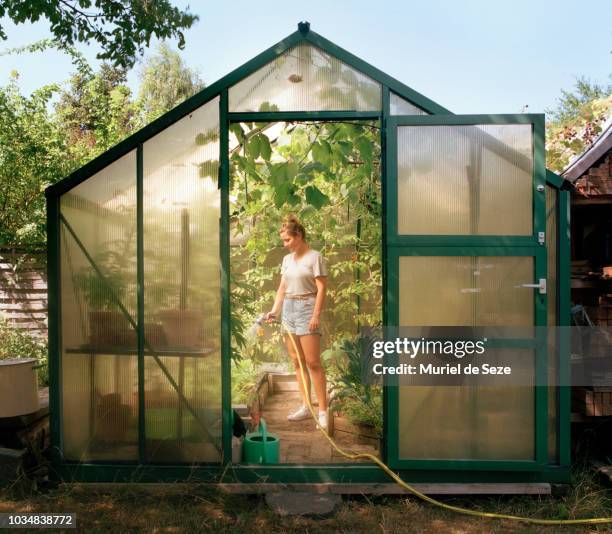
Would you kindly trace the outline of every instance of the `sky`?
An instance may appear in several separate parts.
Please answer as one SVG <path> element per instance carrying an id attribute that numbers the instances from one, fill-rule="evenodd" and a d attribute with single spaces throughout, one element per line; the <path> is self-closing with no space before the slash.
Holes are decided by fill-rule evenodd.
<path id="1" fill-rule="evenodd" d="M 196 70 L 208 85 L 295 31 L 300 20 L 310 21 L 311 29 L 455 113 L 515 113 L 525 110 L 538 114 L 555 106 L 562 89 L 571 90 L 579 76 L 603 84 L 612 83 L 612 0 L 590 0 L 586 2 L 571 0 L 469 0 L 413 2 L 408 1 L 312 0 L 305 2 L 250 1 L 212 2 L 197 0 L 189 2 L 174 0 L 173 5 L 187 7 L 201 18 L 186 34 L 186 48 L 180 52 L 187 65 Z M 0 56 L 0 84 L 7 84 L 11 71 L 18 70 L 21 90 L 27 94 L 44 84 L 65 82 L 74 70 L 68 57 L 54 50 L 41 53 Z M 16 26 L 6 19 L 0 19 L 9 39 L 0 43 L 0 50 L 21 46 L 51 36 L 44 21 Z M 77 46 L 95 66 L 97 47 L 84 44 Z M 134 70 L 129 77 L 130 88 L 137 90 L 137 76 Z"/>

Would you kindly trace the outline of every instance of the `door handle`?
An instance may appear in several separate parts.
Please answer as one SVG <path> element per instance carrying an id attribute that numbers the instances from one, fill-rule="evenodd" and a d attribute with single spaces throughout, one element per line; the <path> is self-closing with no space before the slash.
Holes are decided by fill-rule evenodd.
<path id="1" fill-rule="evenodd" d="M 516 287 L 529 288 L 533 288 L 538 289 L 540 294 L 546 294 L 547 292 L 547 286 L 546 279 L 544 278 L 539 278 L 539 283 L 529 284 L 522 284 L 519 286 L 514 286 Z"/>

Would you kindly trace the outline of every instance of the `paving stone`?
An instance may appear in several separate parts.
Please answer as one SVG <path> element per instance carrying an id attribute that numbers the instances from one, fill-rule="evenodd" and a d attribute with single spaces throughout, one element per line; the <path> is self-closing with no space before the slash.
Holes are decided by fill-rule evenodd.
<path id="1" fill-rule="evenodd" d="M 283 492 L 267 493 L 265 498 L 268 506 L 278 514 L 282 516 L 292 515 L 324 517 L 333 515 L 342 500 L 340 495 L 328 493 L 320 494 L 291 491 L 285 491 Z"/>
<path id="2" fill-rule="evenodd" d="M 309 418 L 301 421 L 293 422 L 286 420 L 287 415 L 300 407 L 301 403 L 301 398 L 298 391 L 275 392 L 268 397 L 264 406 L 262 416 L 266 421 L 269 432 L 277 435 L 280 439 L 280 462 L 285 463 L 300 463 L 355 462 L 342 456 L 337 456 L 329 443 L 317 428 L 313 419 Z M 376 449 L 356 443 L 358 435 L 346 432 L 338 432 L 335 438 L 342 448 L 358 451 L 366 450 L 377 454 Z M 364 459 L 357 462 L 367 462 L 370 460 Z"/>

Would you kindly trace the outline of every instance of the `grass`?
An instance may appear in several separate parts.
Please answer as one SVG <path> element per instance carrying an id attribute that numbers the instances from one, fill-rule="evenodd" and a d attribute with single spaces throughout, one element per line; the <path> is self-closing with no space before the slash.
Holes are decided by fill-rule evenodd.
<path id="1" fill-rule="evenodd" d="M 89 533 L 124 532 L 173 532 L 177 533 L 204 532 L 345 532 L 349 533 L 392 532 L 429 532 L 433 529 L 452 533 L 519 532 L 612 532 L 612 526 L 551 527 L 533 526 L 513 522 L 463 516 L 425 504 L 411 497 L 369 497 L 345 498 L 335 515 L 328 518 L 281 517 L 267 508 L 263 496 L 233 495 L 196 483 L 184 483 L 155 489 L 132 485 L 118 486 L 103 490 L 75 484 L 46 490 L 37 490 L 24 477 L 0 492 L 0 512 L 76 512 L 79 530 Z M 532 517 L 561 518 L 612 516 L 612 501 L 610 490 L 600 484 L 585 464 L 575 470 L 574 483 L 566 494 L 557 496 L 461 497 L 443 498 L 447 503 L 479 510 Z"/>

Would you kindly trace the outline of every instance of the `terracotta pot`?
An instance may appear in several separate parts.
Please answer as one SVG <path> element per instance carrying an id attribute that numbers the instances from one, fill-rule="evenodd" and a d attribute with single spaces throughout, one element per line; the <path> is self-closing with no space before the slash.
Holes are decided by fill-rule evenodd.
<path id="1" fill-rule="evenodd" d="M 90 338 L 89 341 L 92 346 L 133 346 L 136 342 L 136 334 L 128 321 L 122 313 L 118 311 L 89 311 Z"/>
<path id="2" fill-rule="evenodd" d="M 204 336 L 203 325 L 203 313 L 199 310 L 164 310 L 159 312 L 159 317 L 163 326 L 164 331 L 168 346 L 174 348 L 202 348 Z"/>

